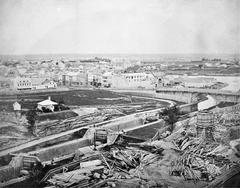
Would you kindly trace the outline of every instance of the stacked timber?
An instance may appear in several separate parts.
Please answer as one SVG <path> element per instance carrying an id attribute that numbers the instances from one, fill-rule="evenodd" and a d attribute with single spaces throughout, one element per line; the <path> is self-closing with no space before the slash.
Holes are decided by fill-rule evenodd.
<path id="1" fill-rule="evenodd" d="M 88 186 L 88 183 L 89 177 L 82 175 L 75 173 L 77 174 L 73 174 L 67 173 L 69 174 L 54 175 L 52 179 L 48 180 L 48 182 L 54 185 L 64 187 L 69 187 L 74 184 L 78 184 L 77 183 L 81 185 L 81 187 L 86 186 Z"/>
<path id="2" fill-rule="evenodd" d="M 99 123 L 104 121 L 104 120 L 113 118 L 117 113 L 117 112 L 109 114 L 96 112 L 97 113 L 94 113 L 82 116 L 68 118 L 64 120 L 57 120 L 41 122 L 39 123 L 38 121 L 35 125 L 35 131 L 34 129 L 35 135 L 36 135 L 41 137 L 46 136 L 53 134 L 59 133 L 64 131 L 76 128 L 86 126 L 90 124 Z"/>
<path id="3" fill-rule="evenodd" d="M 97 176 L 97 174 L 101 174 L 103 172 L 104 168 L 104 166 L 96 166 L 102 163 L 101 162 L 100 160 L 94 160 L 92 161 L 91 161 L 80 163 L 80 169 L 74 170 L 69 172 L 65 172 L 57 174 L 55 174 L 52 178 L 48 180 L 48 184 L 49 183 L 56 186 L 63 187 L 69 187 L 74 185 L 78 185 L 80 187 L 89 187 L 90 183 L 90 177 L 95 176 L 93 175 Z"/>
<path id="4" fill-rule="evenodd" d="M 110 187 L 141 187 L 141 185 L 147 185 L 145 187 L 203 187 L 209 185 L 211 188 L 223 183 L 222 179 L 228 180 L 239 171 L 239 162 L 231 160 L 228 156 L 229 146 L 224 146 L 216 142 L 211 142 L 207 141 L 201 137 L 197 138 L 187 134 L 189 128 L 182 128 L 163 139 L 159 140 L 142 142 L 126 142 L 125 138 L 120 135 L 118 139 L 110 145 L 101 146 L 96 148 L 89 153 L 80 152 L 79 159 L 72 169 L 69 164 L 65 166 L 66 171 L 62 173 L 63 166 L 49 176 L 48 185 L 56 187 Z M 83 160 L 85 155 L 90 156 Z M 106 134 L 102 130 L 101 135 Z M 95 158 L 92 157 L 96 153 Z M 227 171 L 231 169 L 230 173 Z"/>

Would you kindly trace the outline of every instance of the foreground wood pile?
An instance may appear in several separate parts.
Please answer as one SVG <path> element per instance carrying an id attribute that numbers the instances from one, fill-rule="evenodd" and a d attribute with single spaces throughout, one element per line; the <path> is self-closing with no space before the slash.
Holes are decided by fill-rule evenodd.
<path id="1" fill-rule="evenodd" d="M 127 143 L 121 135 L 117 139 L 114 144 L 110 145 L 98 146 L 97 151 L 93 150 L 89 153 L 85 153 L 81 156 L 75 157 L 75 160 L 79 160 L 79 164 L 75 169 L 68 172 L 68 169 L 61 173 L 54 174 L 51 178 L 47 180 L 48 186 L 53 187 L 141 187 L 207 187 L 205 186 L 214 187 L 220 185 L 236 174 L 240 172 L 239 159 L 235 154 L 231 147 L 226 145 L 222 145 L 216 142 L 210 142 L 203 139 L 205 137 L 196 138 L 187 132 L 187 128 L 181 128 L 169 136 L 156 140 L 134 143 Z M 93 155 L 98 156 L 94 158 L 88 157 Z"/>
<path id="2" fill-rule="evenodd" d="M 215 143 L 207 143 L 200 139 L 186 141 L 186 139 L 177 144 L 182 152 L 181 156 L 175 161 L 173 161 L 171 170 L 171 174 L 174 175 L 178 175 L 182 177 L 186 180 L 192 180 L 197 181 L 199 180 L 210 181 L 222 173 L 225 169 L 230 168 L 235 164 L 230 161 L 230 160 L 222 156 L 221 155 L 217 156 L 211 153 L 217 146 L 217 144 Z"/>
<path id="3" fill-rule="evenodd" d="M 57 174 L 52 177 L 48 182 L 56 186 L 70 187 L 71 186 L 75 184 L 81 185 L 81 187 L 88 186 L 90 185 L 90 181 L 88 181 L 92 178 L 88 177 L 92 175 L 92 174 L 95 176 L 99 176 L 100 173 L 103 173 L 104 166 L 90 166 L 87 168 L 83 168 L 76 170 L 60 174 Z"/>
<path id="4" fill-rule="evenodd" d="M 48 178 L 47 182 L 49 186 L 56 187 L 152 187 L 183 187 L 220 187 L 237 174 L 240 175 L 240 142 L 239 135 L 233 139 L 227 132 L 227 126 L 222 122 L 223 114 L 229 114 L 229 112 L 221 111 L 212 116 L 212 112 L 205 116 L 200 112 L 199 116 L 194 116 L 177 124 L 171 133 L 167 126 L 160 128 L 152 139 L 143 141 L 126 141 L 125 132 L 119 133 L 117 138 L 112 142 L 108 142 L 104 144 L 103 140 L 109 140 L 110 135 L 107 130 L 105 134 L 97 135 L 99 131 L 95 131 L 93 138 L 105 137 L 95 150 L 83 153 L 84 155 L 74 160 L 79 160 L 79 164 L 76 168 L 59 173 L 59 172 Z M 98 158 L 86 158 L 86 156 L 92 156 L 93 154 Z M 230 113 L 238 113 L 235 108 Z M 234 123 L 235 127 L 239 125 Z"/>

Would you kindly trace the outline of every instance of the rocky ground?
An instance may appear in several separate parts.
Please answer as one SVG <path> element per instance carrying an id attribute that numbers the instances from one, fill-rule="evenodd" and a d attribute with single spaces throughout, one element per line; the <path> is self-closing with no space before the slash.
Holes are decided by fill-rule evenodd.
<path id="1" fill-rule="evenodd" d="M 15 114 L 17 113 L 11 112 L 0 112 L 0 150 L 15 144 L 17 143 L 19 144 L 25 142 L 33 137 L 27 128 L 28 125 L 27 120 L 25 115 Z"/>

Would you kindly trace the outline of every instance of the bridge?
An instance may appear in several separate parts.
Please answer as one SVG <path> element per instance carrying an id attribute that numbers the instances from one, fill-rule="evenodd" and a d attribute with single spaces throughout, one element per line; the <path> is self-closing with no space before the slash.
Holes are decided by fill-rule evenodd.
<path id="1" fill-rule="evenodd" d="M 199 95 L 202 94 L 206 95 L 210 95 L 215 99 L 217 103 L 222 102 L 240 102 L 240 93 L 234 93 L 230 91 L 224 90 L 208 89 L 188 88 L 173 88 L 163 87 L 159 87 L 157 88 L 156 89 L 156 96 L 160 98 L 162 98 L 179 101 L 189 103 L 195 102 L 199 99 Z"/>

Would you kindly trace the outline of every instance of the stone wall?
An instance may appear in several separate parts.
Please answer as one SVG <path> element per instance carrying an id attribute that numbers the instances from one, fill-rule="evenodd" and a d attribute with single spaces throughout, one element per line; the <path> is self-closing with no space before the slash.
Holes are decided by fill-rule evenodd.
<path id="1" fill-rule="evenodd" d="M 155 95 L 157 98 L 161 98 L 166 99 L 178 101 L 182 102 L 189 103 L 193 102 L 195 100 L 195 96 L 191 93 L 183 92 L 183 93 L 172 91 L 157 91 Z"/>
<path id="2" fill-rule="evenodd" d="M 189 104 L 180 105 L 179 107 L 179 111 L 182 113 L 190 113 L 196 111 L 198 111 L 198 103 L 191 103 Z"/>
<path id="3" fill-rule="evenodd" d="M 140 126 L 141 125 L 143 125 L 144 119 L 145 118 L 135 117 L 129 117 L 131 118 L 123 119 L 123 120 L 107 124 L 102 127 L 107 128 L 117 132 L 123 130 L 129 129 Z"/>
<path id="4" fill-rule="evenodd" d="M 31 152 L 28 153 L 31 155 L 33 155 L 39 158 L 41 162 L 45 161 L 48 161 L 53 159 L 54 158 L 66 155 L 73 153 L 79 148 L 83 147 L 88 146 L 90 145 L 90 141 L 88 139 L 82 138 L 81 139 L 69 141 L 70 142 L 65 142 L 61 144 L 55 145 L 50 147 L 44 148 Z"/>

